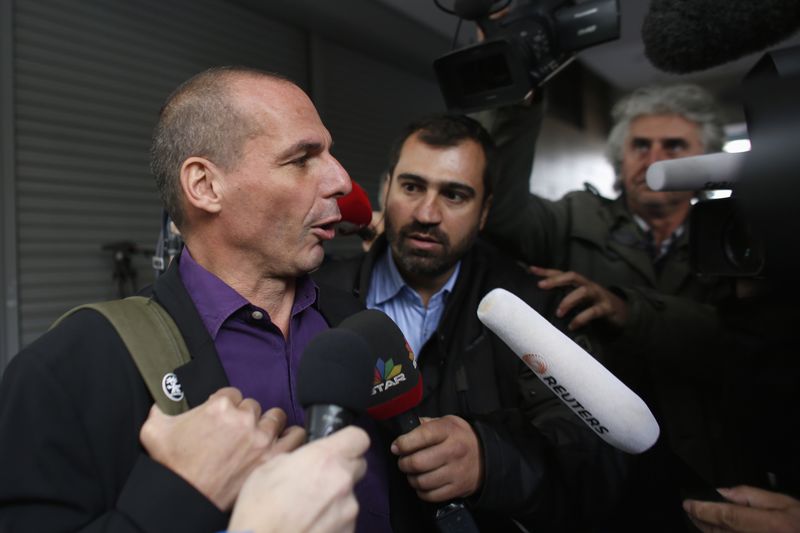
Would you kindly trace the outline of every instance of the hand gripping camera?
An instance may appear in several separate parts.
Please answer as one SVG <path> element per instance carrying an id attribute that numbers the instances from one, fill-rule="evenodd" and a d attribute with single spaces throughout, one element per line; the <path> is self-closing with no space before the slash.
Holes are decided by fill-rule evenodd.
<path id="1" fill-rule="evenodd" d="M 439 8 L 466 20 L 474 20 L 485 36 L 484 42 L 451 52 L 434 61 L 434 67 L 448 110 L 465 112 L 520 102 L 535 88 L 543 84 L 571 61 L 578 50 L 619 38 L 620 18 L 618 0 L 592 0 L 581 2 L 562 0 L 520 0 L 502 17 L 496 16 L 510 5 L 510 1 L 500 3 L 489 0 L 454 0 L 451 10 L 442 5 L 440 0 L 434 0 Z"/>

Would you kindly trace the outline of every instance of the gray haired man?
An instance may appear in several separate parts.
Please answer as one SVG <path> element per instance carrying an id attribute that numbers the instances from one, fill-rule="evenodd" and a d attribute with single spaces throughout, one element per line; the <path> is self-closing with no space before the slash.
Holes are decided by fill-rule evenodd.
<path id="1" fill-rule="evenodd" d="M 692 276 L 688 258 L 688 218 L 694 191 L 655 192 L 646 185 L 645 177 L 648 166 L 657 161 L 719 151 L 723 138 L 723 131 L 714 100 L 708 92 L 695 85 L 649 86 L 635 91 L 617 103 L 611 113 L 615 123 L 608 138 L 607 154 L 617 173 L 616 187 L 622 192 L 616 200 L 606 199 L 591 191 L 573 191 L 557 201 L 549 201 L 529 193 L 528 185 L 536 134 L 535 109 L 509 108 L 496 113 L 492 130 L 501 152 L 493 207 L 486 225 L 486 233 L 494 241 L 533 267 L 534 272 L 544 277 L 541 286 L 548 289 L 560 287 L 571 289 L 562 301 L 558 311 L 563 316 L 573 312 L 570 327 L 575 330 L 597 320 L 632 333 L 649 325 L 642 320 L 653 320 L 653 315 L 645 312 L 649 299 L 653 310 L 661 310 L 669 302 L 679 304 L 686 299 L 706 302 L 716 288 Z"/>
<path id="2" fill-rule="evenodd" d="M 657 415 L 669 446 L 708 479 L 714 479 L 714 465 L 721 460 L 714 451 L 710 413 L 716 407 L 709 395 L 723 366 L 719 354 L 706 351 L 703 358 L 691 358 L 686 347 L 703 340 L 719 326 L 716 305 L 730 294 L 730 284 L 725 280 L 696 277 L 689 262 L 689 216 L 694 191 L 656 192 L 647 187 L 644 175 L 654 161 L 698 155 L 721 149 L 723 130 L 713 97 L 702 88 L 686 84 L 640 88 L 618 102 L 611 112 L 615 123 L 609 136 L 607 153 L 617 173 L 618 199 L 607 199 L 590 190 L 572 192 L 553 202 L 529 193 L 529 180 L 540 116 L 536 105 L 505 108 L 483 116 L 498 145 L 499 155 L 493 204 L 484 231 L 491 240 L 530 266 L 541 288 L 560 291 L 557 315 L 569 321 L 569 326 L 595 357 L 647 400 Z M 657 485 L 661 482 L 652 477 L 644 485 Z M 653 472 L 643 468 L 643 477 L 650 478 Z"/>

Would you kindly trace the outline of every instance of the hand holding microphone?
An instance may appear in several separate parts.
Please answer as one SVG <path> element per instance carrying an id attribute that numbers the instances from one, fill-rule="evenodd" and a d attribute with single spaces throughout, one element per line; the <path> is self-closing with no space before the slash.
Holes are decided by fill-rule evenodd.
<path id="1" fill-rule="evenodd" d="M 361 334 L 370 346 L 377 361 L 368 412 L 371 417 L 383 423 L 398 438 L 391 444 L 391 452 L 400 457 L 398 464 L 400 470 L 407 475 L 410 484 L 422 500 L 437 503 L 471 495 L 480 487 L 482 475 L 482 459 L 477 436 L 468 423 L 455 415 L 421 421 L 416 409 L 422 398 L 422 378 L 417 369 L 413 352 L 396 324 L 385 313 L 375 310 L 367 310 L 348 318 L 339 326 Z"/>
<path id="2" fill-rule="evenodd" d="M 261 407 L 254 399 L 243 398 L 239 389 L 228 387 L 217 390 L 205 403 L 175 416 L 166 415 L 154 404 L 141 430 L 140 439 L 143 447 L 152 459 L 181 476 L 221 510 L 230 510 L 244 481 L 257 466 L 283 453 L 295 449 L 303 442 L 304 432 L 298 426 L 286 427 L 286 415 L 280 408 L 272 408 L 262 414 Z"/>
<path id="3" fill-rule="evenodd" d="M 408 476 L 409 483 L 422 500 L 438 503 L 458 498 L 468 497 L 478 491 L 483 482 L 483 470 L 480 444 L 477 435 L 468 422 L 457 416 L 449 415 L 439 418 L 423 418 L 421 426 L 416 430 L 397 438 L 391 446 L 391 452 L 400 457 L 398 464 L 400 470 Z"/>
<path id="4" fill-rule="evenodd" d="M 364 475 L 367 467 L 364 455 L 370 444 L 368 434 L 359 427 L 349 426 L 326 438 L 317 440 L 290 453 L 280 455 L 256 468 L 244 484 L 235 505 L 229 526 L 229 531 L 246 531 L 254 533 L 303 532 L 341 532 L 354 530 L 358 511 L 358 504 L 352 488 Z"/>
<path id="5" fill-rule="evenodd" d="M 416 366 L 414 354 L 397 325 L 383 311 L 367 310 L 351 316 L 340 324 L 339 328 L 351 330 L 364 338 L 369 346 L 375 360 L 372 392 L 367 412 L 374 419 L 380 421 L 399 437 L 392 445 L 392 452 L 401 454 L 398 466 L 408 477 L 409 482 L 421 499 L 438 504 L 435 516 L 438 529 L 444 533 L 478 533 L 478 527 L 463 502 L 453 497 L 469 495 L 479 487 L 482 474 L 480 448 L 477 437 L 467 422 L 455 416 L 426 420 L 421 424 L 416 409 L 422 398 L 422 378 Z"/>

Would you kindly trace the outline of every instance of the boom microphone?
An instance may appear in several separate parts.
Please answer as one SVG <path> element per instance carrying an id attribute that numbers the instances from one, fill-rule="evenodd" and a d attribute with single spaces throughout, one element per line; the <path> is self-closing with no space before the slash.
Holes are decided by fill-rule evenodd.
<path id="1" fill-rule="evenodd" d="M 749 153 L 732 153 L 720 152 L 715 153 L 654 162 L 647 170 L 646 179 L 648 187 L 655 191 L 682 191 L 732 189 L 734 184 L 740 179 L 741 169 Z"/>
<path id="2" fill-rule="evenodd" d="M 306 410 L 305 423 L 308 442 L 324 437 L 351 423 L 359 413 L 366 411 L 369 395 L 373 360 L 370 348 L 360 336 L 351 331 L 339 329 L 329 329 L 314 337 L 305 348 L 299 364 L 296 384 L 298 400 Z"/>
<path id="3" fill-rule="evenodd" d="M 751 53 L 758 52 L 791 36 L 800 26 L 800 3 L 795 0 L 651 0 L 642 28 L 642 36 L 646 55 L 654 66 L 666 72 L 681 74 L 702 70 L 732 61 Z"/>
<path id="4" fill-rule="evenodd" d="M 478 318 L 510 347 L 549 389 L 599 436 L 614 447 L 632 454 L 643 453 L 655 443 L 659 434 L 659 426 L 646 404 L 633 392 L 596 360 L 514 294 L 502 289 L 494 289 L 481 300 L 478 309 Z"/>
<path id="5" fill-rule="evenodd" d="M 417 369 L 414 354 L 400 329 L 389 316 L 379 310 L 365 310 L 349 317 L 340 324 L 338 328 L 350 330 L 362 336 L 376 356 L 372 393 L 369 400 L 368 414 L 374 419 L 383 422 L 397 436 L 411 431 L 420 425 L 416 407 L 422 399 L 422 378 Z M 437 505 L 435 516 L 437 527 L 441 533 L 478 533 L 478 527 L 469 511 L 461 500 L 453 500 Z"/>

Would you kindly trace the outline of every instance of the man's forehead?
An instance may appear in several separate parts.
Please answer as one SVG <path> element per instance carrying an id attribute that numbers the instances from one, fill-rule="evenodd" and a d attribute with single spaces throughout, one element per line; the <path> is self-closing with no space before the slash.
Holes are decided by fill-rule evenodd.
<path id="1" fill-rule="evenodd" d="M 455 185 L 459 184 L 480 190 L 483 183 L 483 173 L 485 162 L 485 156 L 479 143 L 471 139 L 466 139 L 453 146 L 433 146 L 425 143 L 415 133 L 404 142 L 395 170 L 395 175 L 399 176 L 405 174 L 433 183 L 440 182 L 444 185 Z"/>
<path id="2" fill-rule="evenodd" d="M 279 80 L 264 79 L 251 84 L 242 84 L 240 92 L 240 99 L 245 105 L 252 106 L 256 112 L 262 112 L 272 115 L 290 115 L 295 118 L 310 117 L 318 119 L 316 109 L 310 99 L 303 90 L 290 82 Z"/>
<path id="3" fill-rule="evenodd" d="M 658 139 L 699 136 L 700 131 L 700 126 L 695 122 L 691 121 L 680 115 L 674 114 L 668 115 L 641 115 L 632 120 L 629 129 L 629 137 L 653 139 Z"/>
<path id="4" fill-rule="evenodd" d="M 464 165 L 474 166 L 475 157 L 485 161 L 485 156 L 482 146 L 476 141 L 472 139 L 463 139 L 451 145 L 443 146 L 429 144 L 420 137 L 421 132 L 415 132 L 404 141 L 399 155 L 398 164 L 408 161 L 414 160 L 418 161 L 422 159 L 428 162 L 434 161 L 441 164 L 448 164 L 453 166 Z"/>
<path id="5" fill-rule="evenodd" d="M 263 134 L 272 137 L 290 138 L 290 143 L 315 143 L 330 144 L 330 134 L 324 126 L 314 105 L 304 91 L 294 84 L 288 81 L 277 79 L 264 78 L 242 82 L 239 86 L 240 103 L 263 127 Z"/>

